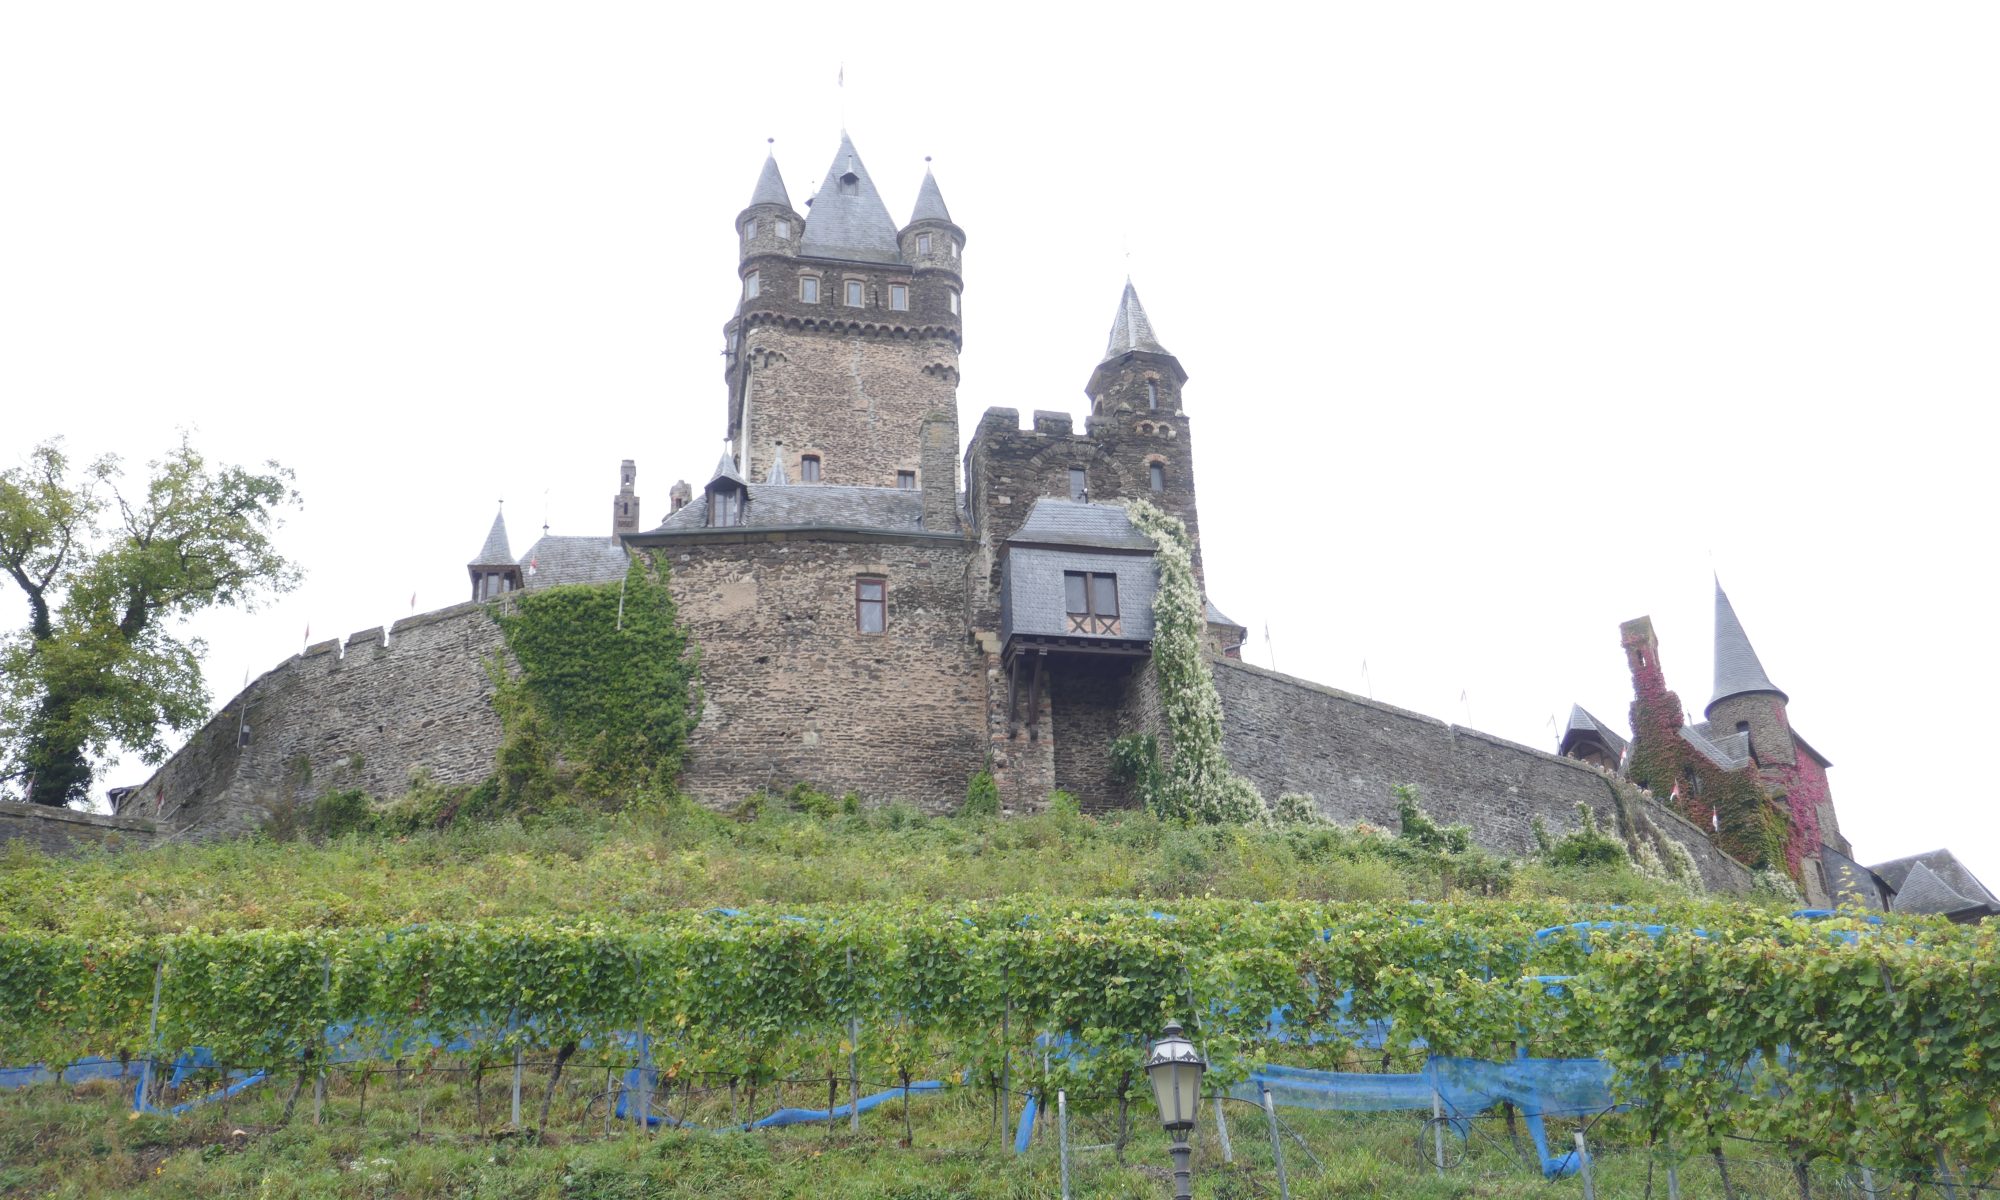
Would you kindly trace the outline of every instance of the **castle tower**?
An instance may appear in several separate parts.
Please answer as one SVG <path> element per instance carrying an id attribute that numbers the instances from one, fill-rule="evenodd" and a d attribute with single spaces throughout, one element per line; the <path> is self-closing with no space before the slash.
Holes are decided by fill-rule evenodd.
<path id="1" fill-rule="evenodd" d="M 1188 377 L 1178 360 L 1160 341 L 1131 281 L 1125 282 L 1103 360 L 1095 368 L 1085 388 L 1092 408 L 1085 427 L 1101 448 L 1104 461 L 1085 473 L 1091 500 L 1143 497 L 1185 522 L 1194 545 L 1194 564 L 1198 581 L 1202 575 L 1191 431 L 1182 403 L 1182 390 Z"/>
<path id="2" fill-rule="evenodd" d="M 1718 579 L 1715 588 L 1715 636 L 1714 693 L 1704 712 L 1714 733 L 1722 736 L 1732 732 L 1748 734 L 1749 754 L 1761 766 L 1791 765 L 1797 756 L 1786 712 L 1787 696 L 1770 681 Z"/>
<path id="3" fill-rule="evenodd" d="M 738 218 L 742 288 L 738 312 L 726 326 L 729 438 L 743 479 L 765 479 L 782 452 L 784 477 L 803 483 L 896 487 L 922 475 L 922 421 L 932 411 L 950 413 L 955 440 L 964 233 L 951 221 L 934 178 L 926 175 L 910 224 L 898 231 L 851 139 L 845 136 L 803 220 L 791 207 L 774 159 L 767 160 L 749 205 Z"/>
<path id="4" fill-rule="evenodd" d="M 636 470 L 634 460 L 622 460 L 620 472 L 621 483 L 619 492 L 614 499 L 614 513 L 613 536 L 636 532 L 640 525 L 639 511 L 640 503 L 635 493 Z"/>
<path id="5" fill-rule="evenodd" d="M 493 598 L 510 591 L 519 590 L 522 585 L 520 568 L 511 553 L 502 510 L 498 513 L 486 538 L 475 558 L 467 564 L 472 588 L 471 599 L 475 601 Z"/>

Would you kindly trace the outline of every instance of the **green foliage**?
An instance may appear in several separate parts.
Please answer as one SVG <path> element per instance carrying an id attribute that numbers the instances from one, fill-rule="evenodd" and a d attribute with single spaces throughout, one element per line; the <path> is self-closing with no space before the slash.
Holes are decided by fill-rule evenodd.
<path id="1" fill-rule="evenodd" d="M 1440 826 L 1420 807 L 1418 790 L 1414 785 L 1398 784 L 1392 790 L 1396 800 L 1400 825 L 1399 837 L 1426 851 L 1455 854 L 1467 852 L 1471 847 L 1470 829 L 1462 824 Z"/>
<path id="2" fill-rule="evenodd" d="M 1156 735 L 1132 733 L 1115 738 L 1109 746 L 1110 771 L 1113 779 L 1125 787 L 1133 799 L 1139 801 L 1146 810 L 1158 814 L 1164 801 L 1164 776 L 1161 764 L 1158 741 Z"/>
<path id="3" fill-rule="evenodd" d="M 93 775 L 90 761 L 122 745 L 150 764 L 166 756 L 161 729 L 188 730 L 209 717 L 198 661 L 203 645 L 176 632 L 179 622 L 210 608 L 245 605 L 295 586 L 300 574 L 271 541 L 283 507 L 297 504 L 289 471 L 272 463 L 262 475 L 236 467 L 212 467 L 185 437 L 154 463 L 142 491 L 132 495 L 118 489 L 119 462 L 114 456 L 74 465 L 56 440 L 35 447 L 27 464 L 0 473 L 0 570 L 27 600 L 27 624 L 0 639 L 0 782 L 17 781 L 21 793 L 36 803 L 59 805 L 84 800 Z"/>
<path id="4" fill-rule="evenodd" d="M 313 834 L 320 837 L 332 837 L 369 830 L 373 827 L 374 817 L 370 800 L 366 793 L 357 788 L 324 793 L 312 802 L 304 825 Z"/>
<path id="5" fill-rule="evenodd" d="M 695 698 L 696 655 L 680 625 L 666 578 L 635 558 L 622 584 L 572 585 L 516 594 L 509 607 L 496 605 L 496 616 L 520 670 L 518 679 L 497 681 L 495 703 L 507 731 L 497 768 L 503 806 L 514 811 L 542 811 L 557 802 L 570 771 L 576 792 L 601 801 L 623 799 L 642 786 L 670 786 L 677 779 L 698 708 Z"/>
<path id="6" fill-rule="evenodd" d="M 1604 833 L 1594 812 L 1588 804 L 1580 802 L 1576 805 L 1579 821 L 1577 829 L 1550 844 L 1543 854 L 1544 860 L 1555 866 L 1614 866 L 1628 861 L 1628 853 L 1625 843 Z"/>
<path id="7" fill-rule="evenodd" d="M 817 789 L 802 780 L 787 791 L 785 801 L 788 809 L 814 818 L 825 819 L 836 815 L 840 810 L 841 802 L 828 794 Z"/>
<path id="8" fill-rule="evenodd" d="M 1071 792 L 1062 789 L 1055 789 L 1048 797 L 1045 810 L 1052 817 L 1060 820 L 1069 821 L 1081 819 L 1082 813 L 1079 799 Z"/>
<path id="9" fill-rule="evenodd" d="M 980 771 L 970 777 L 964 802 L 960 810 L 960 816 L 981 817 L 997 815 L 1000 808 L 1000 795 L 996 780 L 990 771 Z"/>
<path id="10" fill-rule="evenodd" d="M 1279 796 L 1272 809 L 1272 822 L 1282 826 L 1319 824 L 1322 820 L 1313 795 L 1300 793 L 1284 793 Z"/>
<path id="11" fill-rule="evenodd" d="M 1206 646 L 1206 605 L 1193 572 L 1192 541 L 1183 522 L 1142 499 L 1126 502 L 1132 523 L 1153 541 L 1159 584 L 1154 603 L 1154 632 L 1150 663 L 1160 694 L 1172 754 L 1147 801 L 1162 818 L 1212 823 L 1243 824 L 1267 820 L 1266 805 L 1253 783 L 1232 773 L 1222 749 L 1223 714 L 1209 665 Z"/>

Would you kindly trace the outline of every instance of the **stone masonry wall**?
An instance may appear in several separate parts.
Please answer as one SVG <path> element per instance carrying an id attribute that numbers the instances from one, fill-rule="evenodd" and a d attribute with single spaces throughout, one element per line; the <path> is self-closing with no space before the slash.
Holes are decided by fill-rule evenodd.
<path id="1" fill-rule="evenodd" d="M 950 415 L 952 444 L 956 445 L 956 347 L 947 338 L 904 333 L 806 330 L 758 324 L 748 328 L 750 454 L 742 472 L 754 484 L 767 476 L 777 442 L 782 442 L 786 473 L 793 483 L 803 482 L 800 457 L 810 454 L 821 458 L 821 483 L 895 487 L 898 471 L 922 472 L 919 431 L 925 417 L 936 410 Z"/>
<path id="2" fill-rule="evenodd" d="M 24 803 L 0 801 L 0 849 L 14 843 L 23 843 L 50 854 L 60 854 L 90 847 L 110 849 L 139 848 L 153 844 L 158 830 L 152 821 L 134 817 L 105 815 Z"/>
<path id="3" fill-rule="evenodd" d="M 385 634 L 380 627 L 315 645 L 256 679 L 123 803 L 125 814 L 151 817 L 168 827 L 199 839 L 248 832 L 282 806 L 305 803 L 329 791 L 356 787 L 380 799 L 400 796 L 416 771 L 447 787 L 476 783 L 491 775 L 502 733 L 492 706 L 488 664 L 506 655 L 502 635 L 485 604 L 468 603 L 399 621 Z M 239 747 L 239 728 L 248 725 L 247 745 Z"/>
<path id="4" fill-rule="evenodd" d="M 1312 794 L 1322 814 L 1341 822 L 1363 821 L 1394 830 L 1397 824 L 1393 785 L 1416 784 L 1424 808 L 1440 821 L 1467 824 L 1480 846 L 1518 857 L 1534 850 L 1531 822 L 1538 815 L 1556 837 L 1577 827 L 1576 803 L 1589 803 L 1606 829 L 1619 828 L 1618 801 L 1608 776 L 1594 767 L 1343 692 L 1231 660 L 1211 660 L 1225 716 L 1225 751 L 1233 768 L 1256 783 L 1268 799 L 1289 791 Z M 1710 890 L 1745 891 L 1750 885 L 1749 871 L 1715 847 L 1703 832 L 1658 803 L 1646 801 L 1646 814 L 1657 828 L 1690 850 Z"/>
<path id="5" fill-rule="evenodd" d="M 682 787 L 704 804 L 732 805 L 760 788 L 777 791 L 803 781 L 836 795 L 853 789 L 869 802 L 904 801 L 937 813 L 961 804 L 970 775 L 982 768 L 986 757 L 984 658 L 967 634 L 962 609 L 967 542 L 953 535 L 840 540 L 826 535 L 805 539 L 749 531 L 715 534 L 647 551 L 665 558 L 681 618 L 702 655 L 703 714 L 692 739 Z M 856 630 L 856 580 L 869 575 L 887 580 L 887 628 L 881 635 Z"/>

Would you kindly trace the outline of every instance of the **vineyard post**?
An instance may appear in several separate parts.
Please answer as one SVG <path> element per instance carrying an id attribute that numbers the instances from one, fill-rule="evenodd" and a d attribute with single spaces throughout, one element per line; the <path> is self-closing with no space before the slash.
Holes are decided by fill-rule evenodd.
<path id="1" fill-rule="evenodd" d="M 859 1134 L 858 1077 L 858 1046 L 860 1027 L 858 1015 L 851 1015 L 848 1023 L 849 1041 L 848 1066 L 850 1093 L 850 1133 Z M 846 961 L 850 980 L 853 973 L 853 952 L 851 946 L 846 951 Z"/>
<path id="2" fill-rule="evenodd" d="M 1219 1138 L 1223 1162 L 1228 1164 L 1233 1162 L 1233 1152 L 1227 1127 L 1222 1095 L 1218 1093 L 1213 1098 L 1214 1115 Z"/>
<path id="3" fill-rule="evenodd" d="M 1860 1171 L 1863 1196 L 1873 1200 L 1878 1195 L 1872 1174 L 1872 1169 L 1864 1165 Z M 1678 1200 L 1678 1197 L 1671 1197 L 1670 1200 Z"/>
<path id="4" fill-rule="evenodd" d="M 517 1130 L 522 1125 L 521 1101 L 524 1066 L 524 1049 L 518 1045 L 514 1048 L 511 1093 L 511 1123 Z"/>
<path id="5" fill-rule="evenodd" d="M 1267 1083 L 1260 1081 L 1261 1103 L 1266 1116 L 1268 1134 L 1272 1149 L 1279 1184 L 1280 1200 L 1290 1200 L 1290 1195 L 1278 1122 L 1270 1089 Z"/>
<path id="6" fill-rule="evenodd" d="M 1579 1128 L 1574 1134 L 1575 1143 L 1585 1200 L 1595 1200 L 1594 1179 L 1583 1130 Z"/>
<path id="7" fill-rule="evenodd" d="M 157 1050 L 157 1031 L 164 966 L 164 959 L 156 963 L 150 1015 L 146 1058 L 142 1066 L 141 1080 L 137 1107 L 142 1111 L 144 1106 L 149 1103 L 153 1080 L 154 1061 Z"/>
<path id="8" fill-rule="evenodd" d="M 613 1109 L 614 1105 L 613 1094 L 613 1067 L 607 1063 L 605 1070 L 605 1101 L 604 1136 L 608 1138 L 612 1131 Z"/>
<path id="9" fill-rule="evenodd" d="M 1677 1172 L 1677 1158 L 1674 1154 L 1670 1143 L 1669 1148 L 1669 1156 L 1666 1168 L 1668 1200 L 1679 1200 L 1679 1188 Z"/>
<path id="10" fill-rule="evenodd" d="M 1069 1161 L 1069 1148 L 1066 1103 L 1066 1091 L 1058 1090 L 1058 1133 L 1060 1192 L 1061 1200 L 1070 1200 Z"/>
<path id="11" fill-rule="evenodd" d="M 1433 1073 L 1432 1106 L 1433 1154 L 1435 1171 L 1441 1177 L 1444 1173 L 1444 1155 L 1443 1112 L 1441 1096 Z"/>
<path id="12" fill-rule="evenodd" d="M 1011 1069 L 1011 1043 L 1010 1038 L 1011 996 L 1008 985 L 1008 968 L 1003 965 L 1003 1009 L 1002 1032 L 1003 1057 L 999 1101 L 999 1136 L 1004 1141 L 1011 1111 L 1010 1099 Z"/>
<path id="13" fill-rule="evenodd" d="M 320 1067 L 315 1082 L 313 1124 L 318 1127 L 321 1123 L 323 1103 L 326 1097 L 327 1083 L 326 1055 L 323 1051 L 320 1057 Z M 323 959 L 322 1006 L 327 1005 L 327 999 L 330 994 L 330 979 L 331 963 L 329 955 Z M 320 1023 L 322 1040 L 325 1026 L 323 1019 Z"/>

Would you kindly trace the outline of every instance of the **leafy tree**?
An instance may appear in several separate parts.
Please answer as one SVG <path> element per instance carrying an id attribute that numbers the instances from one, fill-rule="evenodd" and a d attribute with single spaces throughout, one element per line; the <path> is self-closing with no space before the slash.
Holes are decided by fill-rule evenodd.
<path id="1" fill-rule="evenodd" d="M 142 490 L 129 495 L 118 487 L 119 461 L 114 455 L 76 464 L 56 439 L 37 445 L 25 465 L 0 473 L 0 568 L 27 600 L 27 625 L 0 637 L 0 786 L 11 782 L 32 802 L 60 806 L 85 799 L 92 777 L 91 760 L 122 744 L 151 764 L 165 757 L 161 728 L 186 729 L 205 718 L 208 698 L 198 669 L 203 642 L 178 635 L 177 623 L 195 612 L 223 605 L 253 605 L 266 594 L 291 590 L 300 574 L 270 540 L 283 506 L 298 504 L 290 471 L 270 462 L 262 474 L 231 466 L 212 466 L 184 435 L 178 445 L 152 464 Z"/>

